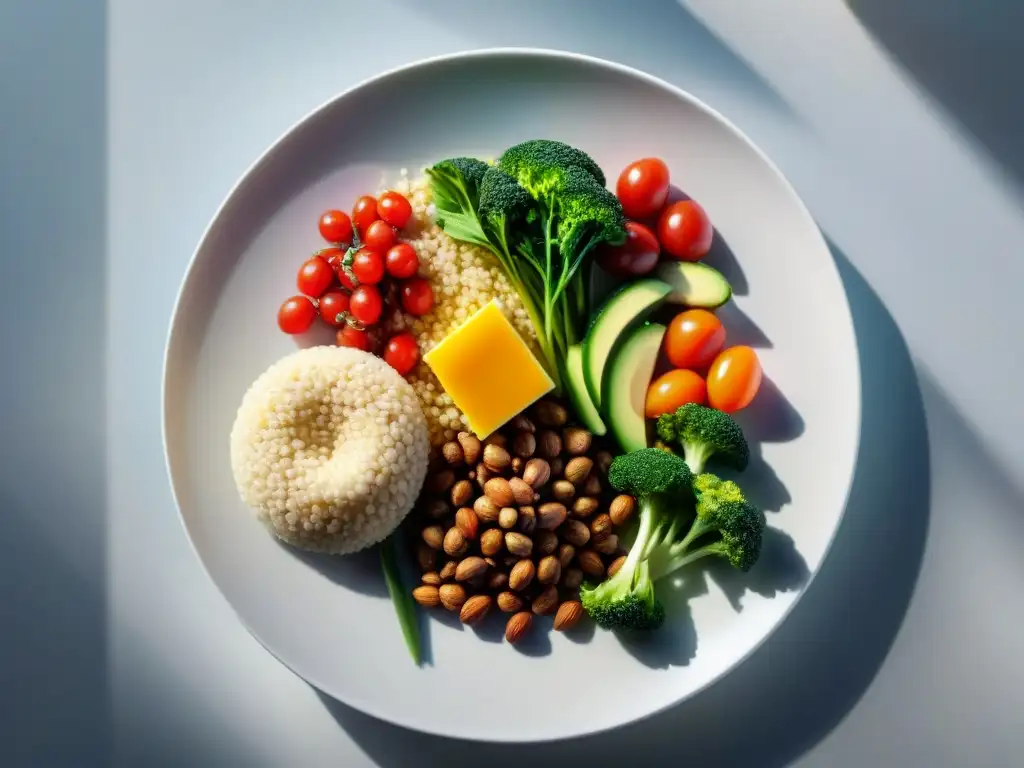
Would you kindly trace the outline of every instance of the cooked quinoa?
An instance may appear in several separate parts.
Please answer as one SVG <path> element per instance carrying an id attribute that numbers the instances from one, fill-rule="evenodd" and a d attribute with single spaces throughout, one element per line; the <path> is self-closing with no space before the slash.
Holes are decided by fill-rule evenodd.
<path id="1" fill-rule="evenodd" d="M 434 291 L 435 303 L 433 310 L 422 318 L 400 313 L 395 323 L 394 330 L 409 329 L 418 339 L 421 355 L 425 354 L 490 300 L 497 299 L 509 320 L 536 352 L 534 329 L 520 299 L 488 250 L 454 240 L 436 225 L 429 184 L 425 176 L 410 182 L 404 169 L 401 178 L 392 188 L 406 195 L 412 204 L 413 217 L 407 240 L 416 251 L 420 261 L 420 275 L 428 279 Z M 430 443 L 435 448 L 454 438 L 459 431 L 468 430 L 468 422 L 425 363 L 421 363 L 407 377 L 421 402 L 427 422 Z"/>
<path id="2" fill-rule="evenodd" d="M 309 550 L 343 555 L 363 549 L 385 539 L 409 512 L 419 492 L 427 470 L 428 446 L 426 422 L 413 387 L 382 359 L 356 349 L 327 346 L 297 350 L 273 364 L 251 385 L 241 402 L 231 434 L 230 443 L 233 474 L 240 495 L 272 533 L 289 544 Z"/>

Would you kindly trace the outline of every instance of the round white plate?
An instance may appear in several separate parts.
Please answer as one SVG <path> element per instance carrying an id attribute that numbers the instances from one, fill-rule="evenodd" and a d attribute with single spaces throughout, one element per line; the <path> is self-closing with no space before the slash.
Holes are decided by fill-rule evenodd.
<path id="1" fill-rule="evenodd" d="M 639 71 L 590 58 L 555 52 L 502 49 L 437 58 L 382 75 L 343 94 L 303 119 L 261 157 L 231 192 L 202 239 L 185 278 L 174 314 L 166 356 L 164 403 L 165 448 L 172 484 L 186 530 L 203 565 L 251 633 L 277 658 L 320 690 L 372 715 L 422 731 L 471 739 L 529 741 L 578 736 L 641 718 L 689 697 L 732 669 L 778 626 L 821 564 L 843 513 L 857 450 L 860 400 L 858 363 L 847 300 L 829 252 L 807 209 L 770 161 L 725 119 L 691 96 Z M 296 343 L 276 329 L 275 309 L 293 290 L 297 265 L 320 244 L 315 221 L 326 207 L 348 208 L 356 196 L 377 189 L 382 177 L 456 155 L 494 156 L 508 145 L 531 138 L 555 138 L 583 148 L 595 157 L 613 181 L 624 164 L 644 155 L 665 158 L 678 185 L 704 205 L 719 233 L 710 259 L 731 277 L 738 296 L 722 313 L 732 342 L 758 345 L 769 382 L 742 420 L 758 454 L 743 479 L 753 502 L 772 508 L 764 557 L 746 577 L 721 568 L 693 572 L 683 586 L 658 585 L 669 614 L 667 625 L 643 646 L 624 645 L 613 633 L 588 631 L 573 637 L 535 629 L 532 642 L 520 651 L 503 643 L 499 618 L 479 635 L 438 612 L 423 623 L 431 663 L 419 669 L 411 663 L 374 555 L 332 559 L 304 556 L 273 540 L 238 499 L 230 471 L 228 437 L 237 406 L 250 382 Z M 519 700 L 515 717 L 496 716 L 491 697 Z"/>

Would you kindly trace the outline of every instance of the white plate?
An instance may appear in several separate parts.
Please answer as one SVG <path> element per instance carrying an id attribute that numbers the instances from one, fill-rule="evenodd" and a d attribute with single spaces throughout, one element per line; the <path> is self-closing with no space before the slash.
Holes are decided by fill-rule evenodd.
<path id="1" fill-rule="evenodd" d="M 202 564 L 252 634 L 275 656 L 317 688 L 369 714 L 415 729 L 473 740 L 530 741 L 576 736 L 639 719 L 689 697 L 735 667 L 780 624 L 820 565 L 842 517 L 858 444 L 860 401 L 858 365 L 848 303 L 826 245 L 802 202 L 768 159 L 725 119 L 691 96 L 634 69 L 556 51 L 480 51 L 434 59 L 384 74 L 343 94 L 304 118 L 255 163 L 220 208 L 193 257 L 175 311 L 166 355 L 164 421 L 167 462 L 182 520 Z M 680 590 L 658 585 L 670 619 L 648 647 L 627 648 L 612 634 L 601 631 L 574 638 L 537 631 L 524 653 L 501 642 L 500 619 L 480 637 L 444 616 L 425 623 L 433 665 L 417 668 L 411 663 L 373 556 L 331 560 L 298 555 L 272 539 L 238 500 L 229 466 L 228 435 L 241 396 L 254 377 L 295 346 L 275 325 L 276 307 L 293 289 L 298 263 L 320 245 L 315 224 L 322 209 L 349 206 L 356 195 L 377 189 L 382 176 L 458 154 L 492 156 L 515 141 L 554 137 L 590 151 L 613 180 L 627 162 L 647 155 L 666 159 L 678 184 L 704 205 L 719 233 L 711 258 L 732 278 L 738 294 L 723 316 L 733 342 L 757 342 L 770 382 L 742 421 L 764 458 L 754 461 L 743 482 L 753 501 L 782 508 L 769 514 L 769 524 L 786 533 L 769 536 L 763 559 L 746 578 L 715 568 L 706 580 L 698 571 Z M 514 717 L 502 716 L 492 697 L 517 702 Z M 723 253 L 722 235 L 735 256 Z"/>

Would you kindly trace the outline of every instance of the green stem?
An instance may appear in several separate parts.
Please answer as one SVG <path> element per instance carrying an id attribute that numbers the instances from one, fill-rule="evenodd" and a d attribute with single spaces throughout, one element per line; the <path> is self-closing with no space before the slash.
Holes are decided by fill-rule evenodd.
<path id="1" fill-rule="evenodd" d="M 415 664 L 420 665 L 422 661 L 422 652 L 419 632 L 417 608 L 410 591 L 404 588 L 398 566 L 397 537 L 401 535 L 400 531 L 396 531 L 381 544 L 381 559 L 386 585 L 393 603 L 405 641 Z"/>

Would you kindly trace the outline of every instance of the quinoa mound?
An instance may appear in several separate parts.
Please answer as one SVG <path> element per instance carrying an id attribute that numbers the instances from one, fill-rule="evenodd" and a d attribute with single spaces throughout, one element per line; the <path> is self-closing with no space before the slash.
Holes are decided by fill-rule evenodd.
<path id="1" fill-rule="evenodd" d="M 426 422 L 414 388 L 382 359 L 356 349 L 325 346 L 299 350 L 277 361 L 255 380 L 242 399 L 230 437 L 232 471 L 240 495 L 272 533 L 291 545 L 308 550 L 336 554 L 357 552 L 385 539 L 411 510 L 426 475 L 429 447 Z"/>

